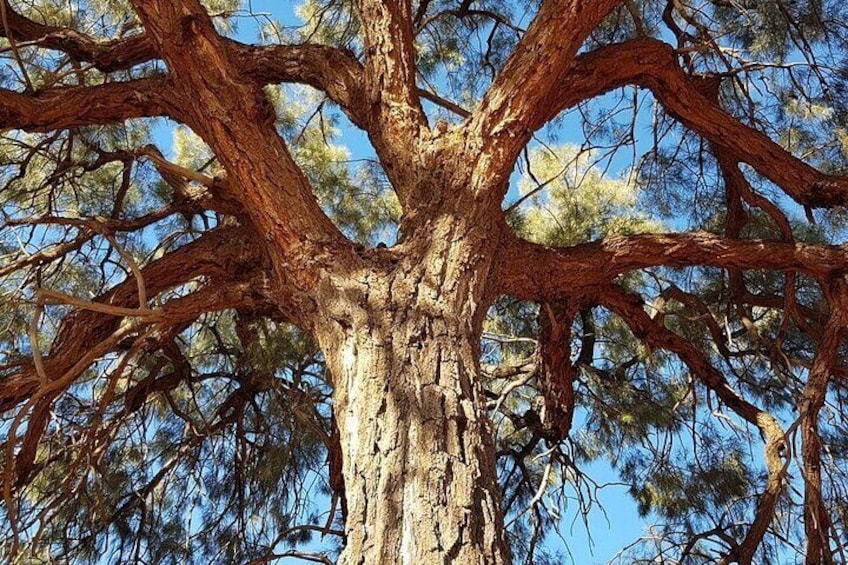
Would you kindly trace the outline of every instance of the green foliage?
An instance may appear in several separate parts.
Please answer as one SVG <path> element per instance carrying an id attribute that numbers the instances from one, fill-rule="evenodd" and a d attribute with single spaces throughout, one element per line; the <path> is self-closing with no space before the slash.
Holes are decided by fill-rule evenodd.
<path id="1" fill-rule="evenodd" d="M 330 492 L 326 467 L 332 408 L 323 360 L 311 338 L 292 326 L 226 311 L 202 316 L 169 336 L 151 332 L 137 349 L 123 349 L 95 363 L 53 405 L 34 461 L 40 466 L 18 500 L 17 526 L 34 562 L 233 563 L 315 542 L 327 521 Z M 743 535 L 765 481 L 756 433 L 730 412 L 675 355 L 644 345 L 619 318 L 603 308 L 587 307 L 569 323 L 566 339 L 575 368 L 575 415 L 568 438 L 540 432 L 543 387 L 538 373 L 507 370 L 539 363 L 539 320 L 544 308 L 502 296 L 485 319 L 481 354 L 498 457 L 497 467 L 511 543 L 517 560 L 542 564 L 566 560 L 544 546 L 568 520 L 587 517 L 600 496 L 585 468 L 605 464 L 619 474 L 660 548 L 640 546 L 630 554 L 634 561 L 678 553 L 694 535 L 714 529 Z M 213 177 L 224 172 L 209 148 L 187 128 L 148 119 L 47 134 L 4 132 L 0 138 L 0 202 L 4 223 L 0 238 L 0 269 L 71 240 L 79 244 L 58 259 L 32 262 L 0 280 L 0 379 L 8 378 L 33 351 L 30 332 L 37 289 L 51 289 L 88 301 L 132 276 L 116 245 L 143 266 L 230 219 L 208 211 L 171 215 L 136 230 L 114 233 L 114 242 L 76 222 L 9 225 L 7 220 L 36 217 L 82 221 L 142 218 L 180 198 L 148 159 L 99 159 L 106 154 L 130 153 L 170 134 L 169 161 Z M 519 235 L 547 246 L 564 247 L 609 237 L 690 228 L 724 234 L 728 216 L 725 188 L 709 145 L 682 130 L 640 90 L 625 90 L 576 109 L 539 133 L 511 186 L 508 221 Z M 729 112 L 762 129 L 792 153 L 827 171 L 843 171 L 848 161 L 848 77 L 844 62 L 848 8 L 839 0 L 796 1 L 673 2 L 682 64 L 692 74 L 726 73 L 719 100 Z M 784 297 L 791 282 L 796 304 L 815 325 L 826 304 L 818 283 L 807 276 L 752 270 L 739 275 L 748 293 L 763 298 L 762 305 L 744 306 L 730 288 L 729 273 L 715 269 L 655 269 L 619 278 L 622 287 L 645 298 L 645 310 L 722 371 L 730 387 L 789 425 L 817 345 L 807 329 L 768 297 Z M 314 188 L 318 203 L 347 236 L 366 246 L 395 242 L 402 210 L 385 173 L 336 107 L 310 87 L 285 85 L 265 89 L 277 113 L 277 128 Z M 473 110 L 525 30 L 538 2 L 489 0 L 466 3 L 438 0 L 413 4 L 420 85 Z M 294 6 L 300 27 L 268 17 L 258 24 L 258 40 L 271 43 L 309 42 L 340 46 L 362 56 L 361 25 L 349 0 L 307 0 Z M 3 38 L 4 88 L 92 85 L 150 75 L 163 69 L 156 62 L 108 75 L 24 44 L 18 62 Z M 138 29 L 135 17 L 125 0 L 26 0 L 11 3 L 17 11 L 39 22 L 72 28 L 103 39 Z M 845 210 L 817 211 L 812 225 L 802 211 L 749 169 L 742 169 L 754 193 L 770 198 L 783 210 L 797 243 L 844 242 Z M 586 48 L 646 35 L 672 40 L 661 0 L 622 4 L 593 35 Z M 845 516 L 844 470 L 848 447 L 839 411 L 847 399 L 843 385 L 829 393 L 821 430 L 830 463 L 824 494 L 835 515 Z M 775 217 L 747 201 L 740 238 L 777 240 L 783 236 Z M 217 0 L 204 2 L 225 34 L 239 33 L 251 3 Z M 754 562 L 782 562 L 799 532 L 776 523 Z M 44 354 L 70 308 L 46 306 L 37 330 Z M 706 540 L 696 544 L 690 563 L 712 563 L 720 552 Z M 674 285 L 706 305 L 706 311 L 661 296 Z M 781 521 L 796 521 L 800 507 L 791 495 L 781 495 Z M 196 280 L 163 293 L 162 299 L 188 295 L 206 281 Z M 11 516 L 5 502 L 0 514 L 0 538 L 10 538 Z M 460 119 L 426 102 L 431 121 Z M 726 351 L 720 351 L 706 318 L 717 321 Z M 10 411 L 0 423 L 7 434 L 16 414 Z M 3 444 L 0 460 L 7 469 L 9 453 Z M 844 518 L 837 518 L 836 532 L 845 533 Z"/>
<path id="2" fill-rule="evenodd" d="M 575 145 L 534 150 L 529 157 L 528 174 L 523 176 L 518 185 L 521 196 L 529 198 L 529 204 L 520 209 L 511 218 L 514 227 L 526 238 L 553 246 L 566 246 L 615 235 L 657 232 L 662 227 L 639 209 L 639 189 L 635 184 L 623 180 L 611 179 L 600 168 L 593 151 L 580 151 Z"/>

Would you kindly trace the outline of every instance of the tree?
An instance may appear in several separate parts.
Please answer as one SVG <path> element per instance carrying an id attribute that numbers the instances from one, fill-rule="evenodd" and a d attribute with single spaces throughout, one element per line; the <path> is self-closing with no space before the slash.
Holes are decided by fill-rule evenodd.
<path id="1" fill-rule="evenodd" d="M 598 486 L 581 469 L 592 460 L 612 463 L 657 534 L 627 548 L 629 561 L 702 563 L 835 562 L 846 559 L 845 327 L 848 317 L 842 211 L 848 199 L 845 108 L 846 7 L 839 0 L 662 2 L 651 0 L 434 1 L 309 0 L 298 8 L 307 25 L 290 31 L 268 19 L 258 46 L 233 40 L 234 26 L 247 15 L 234 0 L 2 1 L 5 69 L 0 97 L 3 166 L 1 429 L 4 558 L 19 562 L 267 562 L 285 556 L 332 562 L 302 546 L 313 534 L 340 538 L 339 563 L 476 563 L 545 562 L 544 540 L 559 526 L 558 505 L 574 495 L 587 512 Z M 354 166 L 336 139 L 348 127 L 365 132 L 378 162 Z M 162 117 L 178 125 L 172 155 L 154 144 Z M 314 482 L 324 483 L 331 510 L 317 515 Z"/>

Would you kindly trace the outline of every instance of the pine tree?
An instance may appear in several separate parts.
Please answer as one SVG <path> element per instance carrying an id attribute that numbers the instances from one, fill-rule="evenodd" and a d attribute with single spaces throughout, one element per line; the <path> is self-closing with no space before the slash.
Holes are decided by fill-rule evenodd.
<path id="1" fill-rule="evenodd" d="M 627 563 L 844 563 L 848 486 L 846 327 L 848 320 L 844 211 L 847 201 L 848 6 L 839 0 L 545 0 L 519 3 L 500 0 L 306 0 L 295 8 L 300 27 L 235 0 L 2 0 L 0 311 L 0 557 L 12 563 L 272 563 L 287 557 L 319 563 L 454 564 L 560 563 L 557 535 L 568 541 L 565 513 L 588 519 L 602 488 L 587 469 L 598 463 L 613 467 L 651 531 L 618 554 Z M 348 146 L 353 130 L 365 133 L 368 151 Z M 247 24 L 258 27 L 257 43 L 244 43 Z"/>

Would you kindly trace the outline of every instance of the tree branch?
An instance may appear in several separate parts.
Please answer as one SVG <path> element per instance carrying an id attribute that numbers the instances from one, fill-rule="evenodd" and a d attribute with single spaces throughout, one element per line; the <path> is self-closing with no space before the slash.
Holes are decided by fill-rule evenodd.
<path id="1" fill-rule="evenodd" d="M 368 132 L 385 162 L 399 162 L 409 144 L 417 139 L 417 126 L 423 123 L 423 113 L 416 102 L 415 132 L 407 132 L 402 140 L 388 133 L 391 128 L 399 128 L 403 122 L 398 119 L 397 104 L 368 103 L 365 69 L 351 52 L 324 45 L 248 45 L 218 36 L 219 46 L 231 56 L 234 68 L 257 85 L 285 82 L 307 84 L 322 91 L 345 112 L 354 124 Z M 106 123 L 127 118 L 166 115 L 176 116 L 162 108 L 156 109 L 145 103 L 148 92 L 161 93 L 162 84 L 156 83 L 150 88 L 143 87 L 142 83 L 126 83 L 126 87 L 113 85 L 98 91 L 64 88 L 44 90 L 29 97 L 9 91 L 0 91 L 0 126 L 28 130 L 45 130 Z M 100 41 L 71 29 L 37 23 L 8 8 L 9 28 L 15 40 L 42 48 L 66 52 L 74 61 L 89 62 L 103 72 L 125 69 L 160 57 L 160 52 L 148 32 L 124 39 Z M 397 67 L 390 64 L 383 71 L 385 78 L 373 81 L 395 80 Z M 379 97 L 386 94 L 382 82 L 372 89 Z M 413 80 L 410 84 L 416 101 L 419 92 Z M 382 58 L 375 55 L 369 64 L 374 66 Z M 178 100 L 172 91 L 164 100 Z"/>
<path id="2" fill-rule="evenodd" d="M 545 405 L 542 421 L 544 431 L 559 442 L 567 438 L 572 427 L 575 402 L 574 383 L 578 375 L 578 366 L 571 361 L 571 327 L 574 319 L 581 307 L 580 302 L 572 300 L 541 304 L 539 314 L 539 355 L 540 359 L 539 378 Z"/>
<path id="3" fill-rule="evenodd" d="M 4 0 L 8 30 L 16 41 L 30 43 L 46 49 L 62 51 L 75 61 L 92 63 L 97 69 L 106 72 L 130 68 L 155 58 L 155 50 L 146 35 L 140 34 L 124 38 L 101 41 L 69 28 L 48 25 L 36 22 L 14 11 L 7 0 Z M 7 30 L 0 27 L 0 37 L 7 37 Z"/>
<path id="4" fill-rule="evenodd" d="M 416 160 L 417 150 L 409 151 L 420 146 L 421 132 L 426 131 L 426 117 L 422 109 L 416 84 L 416 71 L 411 6 L 410 0 L 359 0 L 355 3 L 364 32 L 365 62 L 363 82 L 369 122 L 366 128 L 392 185 L 403 203 L 410 200 L 417 200 L 420 168 Z"/>
<path id="5" fill-rule="evenodd" d="M 373 107 L 376 120 L 385 127 L 394 125 L 394 129 L 417 135 L 417 129 L 424 124 L 425 118 L 420 103 L 416 86 L 416 73 L 411 6 L 410 0 L 357 0 L 356 5 L 364 31 L 365 65 L 364 85 L 369 104 Z M 413 135 L 409 141 L 418 136 Z"/>
<path id="6" fill-rule="evenodd" d="M 472 138 L 479 140 L 483 157 L 478 163 L 478 170 L 498 186 L 507 179 L 515 161 L 533 133 L 547 121 L 548 109 L 561 97 L 577 52 L 589 35 L 622 0 L 546 0 L 542 4 L 534 20 L 488 91 L 467 127 Z"/>
<path id="7" fill-rule="evenodd" d="M 785 433 L 780 424 L 771 414 L 753 405 L 732 389 L 722 373 L 714 367 L 707 357 L 689 341 L 669 330 L 659 321 L 654 319 L 644 310 L 641 298 L 627 292 L 615 285 L 609 285 L 600 290 L 598 303 L 607 308 L 625 321 L 637 337 L 653 348 L 663 349 L 677 355 L 695 376 L 719 397 L 723 403 L 744 420 L 758 428 L 765 443 L 765 458 L 768 474 L 768 480 L 765 490 L 759 499 L 755 519 L 742 543 L 733 547 L 733 559 L 743 564 L 749 565 L 769 526 L 773 520 L 778 500 L 782 491 L 788 462 L 782 458 L 787 455 Z"/>
<path id="8" fill-rule="evenodd" d="M 238 67 L 254 80 L 261 84 L 281 83 L 300 83 L 309 85 L 326 93 L 331 100 L 342 108 L 354 124 L 363 129 L 368 129 L 369 111 L 365 98 L 365 91 L 363 87 L 364 69 L 352 53 L 326 45 L 284 45 L 252 46 L 230 41 L 229 44 Z"/>
<path id="9" fill-rule="evenodd" d="M 819 414 L 824 404 L 829 382 L 836 366 L 840 348 L 848 320 L 848 290 L 843 277 L 835 277 L 828 280 L 824 289 L 830 303 L 831 315 L 825 326 L 801 399 L 799 408 L 802 445 L 804 492 L 804 524 L 807 544 L 805 564 L 810 565 L 818 564 L 832 565 L 834 561 L 829 539 L 831 525 L 830 510 L 823 497 L 821 468 L 822 442 L 819 433 Z"/>
<path id="10" fill-rule="evenodd" d="M 703 232 L 682 234 L 651 234 L 628 236 L 617 236 L 564 248 L 550 248 L 513 237 L 502 243 L 496 280 L 500 282 L 499 293 L 535 301 L 546 301 L 611 281 L 619 275 L 635 270 L 661 266 L 674 267 L 707 266 L 726 268 L 787 271 L 797 270 L 816 276 L 823 276 L 848 269 L 848 252 L 844 246 L 823 245 L 757 240 L 734 240 Z"/>
<path id="11" fill-rule="evenodd" d="M 236 194 L 251 222 L 270 244 L 267 248 L 279 283 L 285 286 L 293 285 L 300 289 L 302 311 L 314 313 L 316 288 L 322 273 L 343 256 L 355 262 L 352 244 L 338 230 L 318 205 L 309 182 L 292 158 L 276 128 L 273 108 L 259 85 L 247 75 L 232 44 L 219 36 L 205 8 L 196 0 L 167 1 L 163 0 L 134 0 L 133 5 L 172 74 L 179 118 L 186 123 L 209 145 L 227 171 L 229 183 L 240 188 Z"/>
<path id="12" fill-rule="evenodd" d="M 23 94 L 0 88 L 0 130 L 15 129 L 30 131 L 43 131 L 115 123 L 126 119 L 170 115 L 168 101 L 172 93 L 170 81 L 164 77 L 153 77 L 131 81 L 102 84 L 97 86 L 48 88 L 31 94 Z"/>
<path id="13" fill-rule="evenodd" d="M 231 279 L 236 275 L 238 280 L 261 264 L 261 251 L 254 241 L 252 232 L 244 228 L 223 228 L 211 232 L 151 263 L 141 270 L 148 291 L 152 296 L 201 276 L 214 277 L 221 281 Z M 99 343 L 115 332 L 123 318 L 88 310 L 76 310 L 64 318 L 44 363 L 45 373 L 51 377 L 65 374 L 92 344 Z M 41 383 L 31 362 L 17 367 L 15 371 L 0 380 L 0 412 L 10 409 L 31 396 Z M 124 308 L 139 308 L 136 281 L 131 277 L 113 289 L 97 298 L 93 302 Z M 162 322 L 161 316 L 150 323 Z"/>
<path id="14" fill-rule="evenodd" d="M 240 68 L 261 84 L 292 82 L 307 84 L 323 91 L 335 102 L 341 106 L 358 126 L 363 127 L 366 121 L 363 94 L 363 69 L 353 54 L 333 47 L 322 45 L 283 45 L 261 46 L 246 45 L 233 40 L 225 40 L 234 52 Z M 102 72 L 122 70 L 159 58 L 154 42 L 144 33 L 124 38 L 102 41 L 69 28 L 38 23 L 13 10 L 5 0 L 9 32 L 17 42 L 66 53 L 73 61 L 89 63 Z M 0 37 L 6 37 L 8 31 L 0 26 Z"/>
<path id="15" fill-rule="evenodd" d="M 749 164 L 759 173 L 780 187 L 799 204 L 812 208 L 848 205 L 848 178 L 826 175 L 800 160 L 762 133 L 748 126 L 729 114 L 701 90 L 698 78 L 687 75 L 678 64 L 672 47 L 658 40 L 643 38 L 601 48 L 578 57 L 570 72 L 556 82 L 554 89 L 560 95 L 544 111 L 544 115 L 539 117 L 540 125 L 552 119 L 562 111 L 581 102 L 622 86 L 637 85 L 650 89 L 666 110 L 679 121 L 714 144 L 725 149 L 735 160 Z"/>

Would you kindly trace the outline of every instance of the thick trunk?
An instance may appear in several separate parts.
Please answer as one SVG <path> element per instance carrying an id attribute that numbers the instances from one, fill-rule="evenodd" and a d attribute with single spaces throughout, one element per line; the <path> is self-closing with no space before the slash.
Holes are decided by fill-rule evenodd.
<path id="1" fill-rule="evenodd" d="M 335 407 L 341 438 L 347 509 L 347 545 L 341 564 L 436 564 L 504 564 L 501 523 L 497 499 L 492 442 L 485 416 L 470 340 L 447 329 L 442 320 L 423 319 L 406 327 L 415 333 L 391 337 L 389 343 L 378 336 L 353 335 L 343 344 L 342 363 L 336 379 Z M 400 339 L 408 344 L 394 345 Z"/>
<path id="2" fill-rule="evenodd" d="M 321 300 L 327 321 L 316 332 L 334 378 L 334 410 L 340 432 L 347 507 L 346 527 L 347 541 L 341 564 L 500 564 L 509 562 L 498 499 L 493 445 L 479 377 L 478 354 L 480 309 L 485 307 L 480 298 L 489 262 L 457 251 L 449 239 L 442 239 L 442 250 L 403 262 L 408 266 L 392 264 L 392 251 L 384 251 L 386 268 L 342 277 L 326 285 Z"/>

